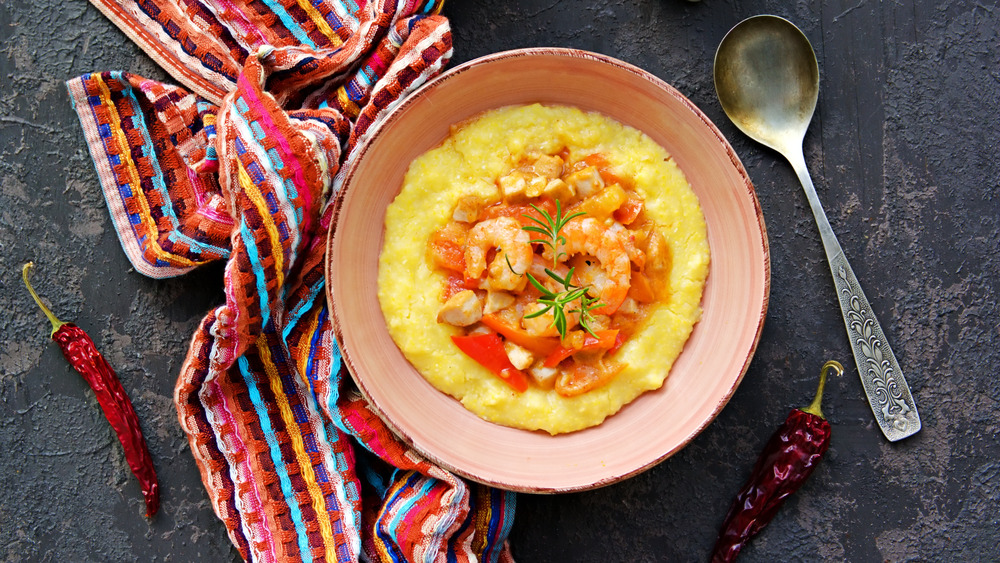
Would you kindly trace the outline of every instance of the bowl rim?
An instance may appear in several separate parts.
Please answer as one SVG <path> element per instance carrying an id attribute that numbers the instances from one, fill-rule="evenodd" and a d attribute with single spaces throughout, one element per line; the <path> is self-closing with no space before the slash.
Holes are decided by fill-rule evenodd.
<path id="1" fill-rule="evenodd" d="M 382 422 L 393 432 L 394 436 L 428 461 L 454 474 L 476 482 L 516 492 L 549 494 L 587 491 L 615 484 L 644 472 L 668 459 L 687 446 L 715 420 L 730 400 L 745 376 L 759 344 L 768 310 L 771 285 L 771 262 L 768 236 L 762 208 L 749 175 L 727 139 L 702 110 L 670 84 L 642 68 L 607 55 L 580 49 L 561 47 L 529 47 L 496 52 L 473 59 L 447 70 L 428 81 L 394 104 L 374 126 L 363 142 L 350 157 L 343 179 L 334 195 L 326 243 L 327 252 L 324 258 L 325 293 L 333 331 L 344 365 L 362 396 Z M 743 179 L 743 187 L 749 196 L 760 233 L 763 265 L 762 303 L 754 334 L 738 375 L 707 417 L 672 448 L 625 473 L 609 476 L 588 484 L 559 487 L 527 485 L 485 478 L 456 466 L 421 447 L 388 416 L 358 375 L 350 351 L 339 345 L 343 341 L 344 327 L 338 313 L 329 278 L 332 267 L 331 251 L 337 239 L 335 232 L 349 187 L 367 151 L 426 91 L 455 78 L 475 67 L 499 61 L 536 56 L 550 56 L 585 59 L 606 64 L 635 75 L 661 89 L 683 105 L 701 121 L 724 149 L 738 175 Z"/>

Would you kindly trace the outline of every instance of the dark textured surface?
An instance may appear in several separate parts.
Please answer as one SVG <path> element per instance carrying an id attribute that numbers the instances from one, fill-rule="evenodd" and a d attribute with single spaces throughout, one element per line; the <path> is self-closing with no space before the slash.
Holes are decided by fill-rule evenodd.
<path id="1" fill-rule="evenodd" d="M 456 63 L 499 50 L 529 46 L 570 46 L 606 53 L 645 68 L 677 87 L 716 122 L 740 155 L 758 191 L 771 244 L 772 288 L 769 312 L 757 354 L 739 390 L 715 422 L 682 452 L 640 476 L 598 491 L 560 496 L 520 496 L 511 542 L 520 562 L 579 561 L 705 561 L 722 517 L 766 439 L 791 408 L 809 403 L 820 364 L 831 357 L 843 361 L 849 372 L 829 385 L 824 409 L 833 425 L 833 444 L 816 473 L 745 552 L 742 560 L 973 561 L 1000 560 L 1000 387 L 996 382 L 1000 343 L 1000 208 L 998 151 L 1000 96 L 1000 7 L 995 0 L 878 2 L 871 0 L 793 3 L 761 0 L 665 0 L 452 2 L 445 8 L 453 23 Z M 93 70 L 125 69 L 154 79 L 167 77 L 85 0 L 0 0 L 0 305 L 4 310 L 0 351 L 0 561 L 229 561 L 237 558 L 207 499 L 171 403 L 173 382 L 200 315 L 221 300 L 221 268 L 213 267 L 181 279 L 152 282 L 131 270 L 114 234 L 81 133 L 62 85 L 64 79 Z M 731 25 L 756 13 L 776 13 L 797 23 L 814 44 L 822 71 L 819 107 L 806 139 L 806 158 L 831 222 L 896 352 L 922 414 L 923 431 L 894 445 L 883 438 L 863 397 L 816 229 L 792 170 L 779 156 L 743 137 L 725 118 L 714 96 L 710 69 L 715 48 Z M 92 394 L 46 338 L 49 328 L 19 283 L 20 264 L 31 259 L 38 263 L 37 286 L 61 316 L 86 328 L 116 368 L 141 417 L 160 476 L 164 507 L 152 522 L 143 519 L 142 495 Z"/>

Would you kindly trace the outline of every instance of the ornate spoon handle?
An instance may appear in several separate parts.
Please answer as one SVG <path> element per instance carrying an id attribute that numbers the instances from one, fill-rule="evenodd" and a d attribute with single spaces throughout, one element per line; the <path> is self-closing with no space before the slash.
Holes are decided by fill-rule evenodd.
<path id="1" fill-rule="evenodd" d="M 921 423 L 915 403 L 901 370 L 882 329 L 831 227 L 819 200 L 800 149 L 796 151 L 789 151 L 788 157 L 801 182 L 817 223 L 831 270 L 847 332 L 856 362 L 860 378 L 876 420 L 888 440 L 897 441 L 912 435 L 921 430 Z"/>

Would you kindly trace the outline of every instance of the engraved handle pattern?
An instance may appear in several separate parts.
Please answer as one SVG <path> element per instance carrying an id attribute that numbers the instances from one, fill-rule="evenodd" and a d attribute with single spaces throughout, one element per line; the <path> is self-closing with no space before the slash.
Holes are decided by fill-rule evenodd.
<path id="1" fill-rule="evenodd" d="M 848 335 L 858 367 L 860 377 L 876 419 L 889 441 L 897 441 L 920 431 L 921 425 L 916 406 L 898 363 L 874 314 L 842 250 L 829 260 Z"/>
<path id="2" fill-rule="evenodd" d="M 887 439 L 897 441 L 912 435 L 922 429 L 916 406 L 898 363 L 845 255 L 831 227 L 817 195 L 801 150 L 801 137 L 797 143 L 785 146 L 782 151 L 798 175 L 816 221 L 833 277 L 843 317 L 861 381 L 876 420 Z"/>

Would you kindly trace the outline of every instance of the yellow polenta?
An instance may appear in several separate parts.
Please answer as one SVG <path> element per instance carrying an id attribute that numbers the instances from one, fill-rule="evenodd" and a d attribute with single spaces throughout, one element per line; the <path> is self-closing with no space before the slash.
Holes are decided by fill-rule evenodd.
<path id="1" fill-rule="evenodd" d="M 401 191 L 386 211 L 384 244 L 380 258 L 378 282 L 379 298 L 390 334 L 411 364 L 436 388 L 460 401 L 465 407 L 486 420 L 513 427 L 561 434 L 596 425 L 644 392 L 660 388 L 700 316 L 700 302 L 709 267 L 709 250 L 705 223 L 698 201 L 681 170 L 664 150 L 644 134 L 601 115 L 572 108 L 532 105 L 504 108 L 488 112 L 454 130 L 442 144 L 411 162 Z M 554 154 L 566 148 L 573 159 L 596 153 L 603 154 L 619 176 L 634 179 L 636 192 L 644 198 L 646 214 L 657 223 L 671 250 L 673 265 L 669 277 L 669 295 L 653 306 L 642 326 L 616 354 L 616 360 L 628 365 L 609 384 L 571 398 L 533 386 L 519 394 L 457 348 L 449 338 L 461 329 L 436 322 L 444 277 L 426 258 L 426 243 L 433 232 L 449 221 L 456 202 L 466 194 L 486 198 L 498 194 L 496 179 L 512 170 L 525 154 Z"/>

